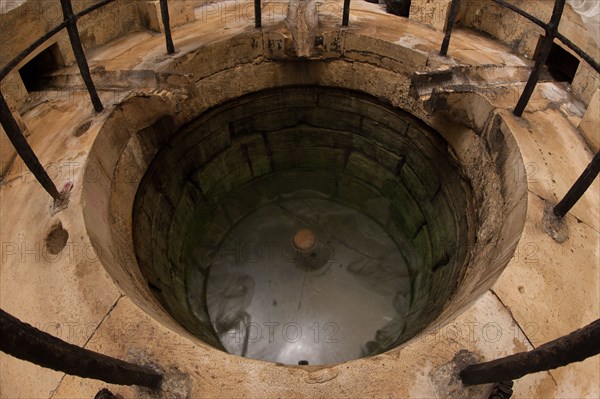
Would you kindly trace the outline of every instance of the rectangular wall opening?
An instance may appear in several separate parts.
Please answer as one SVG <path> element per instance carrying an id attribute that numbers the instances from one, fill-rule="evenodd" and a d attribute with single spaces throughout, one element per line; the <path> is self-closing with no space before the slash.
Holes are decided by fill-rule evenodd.
<path id="1" fill-rule="evenodd" d="M 34 57 L 34 58 L 19 69 L 20 76 L 28 92 L 45 90 L 48 87 L 51 73 L 64 66 L 64 61 L 57 43 L 55 43 L 44 50 Z"/>
<path id="2" fill-rule="evenodd" d="M 545 64 L 552 79 L 556 81 L 563 82 L 572 83 L 578 68 L 580 62 L 578 58 L 573 55 L 558 44 L 553 43 L 548 57 Z M 543 38 L 541 36 L 534 54 L 537 57 Z"/>
<path id="3" fill-rule="evenodd" d="M 386 11 L 392 14 L 404 17 L 409 17 L 410 12 L 411 0 L 385 0 L 386 7 Z M 373 3 L 378 3 L 378 0 L 366 0 Z"/>
<path id="4" fill-rule="evenodd" d="M 546 62 L 550 73 L 555 80 L 572 83 L 579 65 L 579 59 L 560 46 L 555 43 L 552 46 L 549 56 Z"/>

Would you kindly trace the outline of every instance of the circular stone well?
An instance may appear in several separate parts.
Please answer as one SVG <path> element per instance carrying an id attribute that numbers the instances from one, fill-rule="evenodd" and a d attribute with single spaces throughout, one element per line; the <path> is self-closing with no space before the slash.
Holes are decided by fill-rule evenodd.
<path id="1" fill-rule="evenodd" d="M 133 241 L 139 266 L 148 286 L 165 310 L 183 327 L 209 345 L 240 356 L 288 364 L 330 364 L 381 353 L 403 343 L 428 326 L 439 315 L 458 285 L 474 245 L 476 213 L 470 184 L 443 137 L 422 122 L 367 95 L 345 90 L 313 87 L 290 87 L 257 92 L 211 109 L 175 133 L 152 160 L 138 188 L 133 209 Z"/>

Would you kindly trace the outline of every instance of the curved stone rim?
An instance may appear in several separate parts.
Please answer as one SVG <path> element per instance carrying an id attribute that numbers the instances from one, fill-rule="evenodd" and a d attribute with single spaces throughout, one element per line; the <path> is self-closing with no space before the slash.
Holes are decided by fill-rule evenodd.
<path id="1" fill-rule="evenodd" d="M 125 99 L 118 108 L 111 112 L 96 139 L 86 165 L 86 174 L 98 175 L 98 169 L 110 171 L 116 184 L 112 186 L 111 179 L 105 174 L 99 178 L 85 179 L 82 203 L 96 202 L 104 196 L 102 207 L 106 210 L 93 215 L 84 208 L 84 218 L 91 241 L 102 263 L 118 285 L 135 303 L 165 326 L 192 338 L 168 316 L 150 293 L 153 287 L 148 288 L 140 277 L 130 237 L 131 225 L 130 214 L 122 209 L 123 198 L 133 199 L 139 182 L 153 154 L 147 147 L 147 140 L 161 141 L 156 134 L 157 127 L 168 136 L 186 122 L 194 118 L 203 107 L 198 108 L 192 100 L 182 109 L 182 99 L 190 100 L 189 94 L 166 93 L 133 95 Z M 510 174 L 507 156 L 495 159 L 490 153 L 501 140 L 513 151 L 510 155 L 515 162 L 523 162 L 515 142 L 501 117 L 497 114 L 494 126 L 484 126 L 485 131 L 476 133 L 464 126 L 456 126 L 444 135 L 452 151 L 467 169 L 466 173 L 471 180 L 478 204 L 493 201 L 499 206 L 486 208 L 486 212 L 475 216 L 481 225 L 470 264 L 486 264 L 486 268 L 466 268 L 458 283 L 469 295 L 459 295 L 452 299 L 454 305 L 445 307 L 435 324 L 444 324 L 476 299 L 491 286 L 510 259 L 521 235 L 527 204 L 525 176 L 501 180 L 498 174 L 482 175 L 482 164 L 490 164 L 489 171 L 499 170 L 505 176 Z M 441 116 L 430 117 L 417 107 L 410 106 L 404 110 L 425 118 L 425 122 L 433 126 L 448 126 L 448 121 Z M 139 106 L 149 111 L 144 118 L 129 112 Z M 111 248 L 119 248 L 121 263 L 110 258 Z M 267 69 L 290 68 L 289 64 L 262 64 Z M 266 73 L 264 83 L 267 89 L 275 84 Z M 107 189 L 121 192 L 120 196 L 106 197 Z M 365 88 L 359 80 L 357 87 L 345 87 L 364 92 Z M 307 62 L 322 69 L 324 64 L 317 61 Z M 385 99 L 384 93 L 367 93 Z M 104 150 L 107 146 L 113 150 L 108 157 Z M 516 210 L 503 216 L 509 206 Z M 366 65 L 364 67 L 378 71 L 376 66 Z M 340 65 L 340 61 L 334 61 L 326 65 Z M 227 79 L 227 73 L 236 73 L 240 71 L 228 71 L 222 78 Z M 472 146 L 465 147 L 465 136 Z M 394 350 L 410 345 L 411 340 Z M 494 238 L 494 230 L 501 233 Z M 208 349 L 202 341 L 195 341 Z M 323 86 L 330 86 L 325 79 Z M 503 195 L 496 188 L 502 188 Z M 131 265 L 124 269 L 123 264 Z M 248 65 L 251 70 L 256 66 Z"/>

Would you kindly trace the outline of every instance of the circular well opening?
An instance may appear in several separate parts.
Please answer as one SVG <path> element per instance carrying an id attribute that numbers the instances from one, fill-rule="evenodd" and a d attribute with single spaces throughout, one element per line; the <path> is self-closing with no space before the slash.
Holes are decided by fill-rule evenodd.
<path id="1" fill-rule="evenodd" d="M 134 244 L 139 266 L 156 298 L 175 320 L 203 341 L 215 347 L 240 356 L 288 364 L 330 364 L 377 354 L 398 346 L 424 329 L 438 316 L 455 289 L 467 260 L 474 231 L 470 186 L 441 136 L 411 115 L 388 106 L 367 95 L 349 91 L 314 87 L 291 87 L 255 93 L 211 109 L 173 135 L 168 144 L 155 155 L 137 191 L 133 214 Z"/>

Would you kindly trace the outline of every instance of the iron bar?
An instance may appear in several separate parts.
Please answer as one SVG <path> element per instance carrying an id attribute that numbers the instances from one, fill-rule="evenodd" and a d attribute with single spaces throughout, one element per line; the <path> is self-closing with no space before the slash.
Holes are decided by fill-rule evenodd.
<path id="1" fill-rule="evenodd" d="M 4 79 L 12 70 L 28 56 L 34 51 L 48 40 L 58 33 L 66 27 L 66 22 L 64 21 L 46 33 L 22 51 L 4 66 L 0 72 L 0 81 Z"/>
<path id="2" fill-rule="evenodd" d="M 467 366 L 459 374 L 464 385 L 474 385 L 513 380 L 535 372 L 549 370 L 582 360 L 600 353 L 600 319 L 588 325 L 567 335 L 547 343 L 533 350 L 512 355 L 491 361 Z"/>
<path id="3" fill-rule="evenodd" d="M 577 202 L 586 191 L 598 175 L 600 172 L 600 153 L 599 151 L 578 179 L 560 202 L 553 208 L 553 214 L 559 218 L 563 218 Z"/>
<path id="4" fill-rule="evenodd" d="M 168 4 L 167 0 L 160 0 L 160 7 L 165 36 L 167 52 L 169 54 L 173 54 L 175 51 L 174 45 L 171 33 L 170 20 L 169 13 Z"/>
<path id="5" fill-rule="evenodd" d="M 343 8 L 343 12 L 342 25 L 343 26 L 347 27 L 349 25 L 350 5 L 350 0 L 344 0 Z"/>
<path id="6" fill-rule="evenodd" d="M 505 0 L 491 0 L 498 4 L 507 8 L 524 17 L 539 26 L 545 29 L 547 24 L 542 21 L 536 17 L 517 7 Z"/>
<path id="7" fill-rule="evenodd" d="M 550 21 L 545 27 L 546 31 L 539 52 L 535 61 L 535 64 L 519 100 L 513 112 L 517 116 L 521 116 L 534 91 L 540 78 L 540 74 L 542 73 L 542 68 L 545 64 L 555 39 L 558 32 L 558 27 L 565 5 L 565 0 L 555 0 Z"/>
<path id="8" fill-rule="evenodd" d="M 261 28 L 262 24 L 262 15 L 261 4 L 261 0 L 254 0 L 255 21 L 255 27 L 257 28 Z"/>
<path id="9" fill-rule="evenodd" d="M 67 24 L 66 27 L 70 40 L 74 55 L 78 65 L 80 72 L 85 84 L 96 112 L 100 112 L 104 109 L 93 82 L 83 47 L 80 38 L 77 26 L 77 20 L 73 12 L 71 0 L 60 0 L 64 19 Z"/>
<path id="10" fill-rule="evenodd" d="M 459 11 L 460 0 L 452 0 L 448 17 L 446 24 L 445 34 L 439 54 L 442 56 L 446 56 L 448 52 L 452 31 Z"/>
<path id="11" fill-rule="evenodd" d="M 0 309 L 0 350 L 14 357 L 51 369 L 80 377 L 97 379 L 109 383 L 123 385 L 137 385 L 158 389 L 164 376 L 150 368 L 127 362 L 85 349 L 69 343 L 20 321 L 13 316 Z"/>
<path id="12" fill-rule="evenodd" d="M 556 31 L 556 38 L 558 39 L 570 49 L 574 52 L 585 61 L 594 69 L 600 74 L 600 64 L 582 50 L 562 34 Z M 505 0 L 492 0 L 500 5 L 505 7 L 513 11 L 529 20 L 544 29 L 546 29 L 546 24 L 542 21 L 536 17 L 517 7 L 510 3 Z"/>
<path id="13" fill-rule="evenodd" d="M 77 20 L 86 15 L 106 5 L 115 1 L 116 0 L 102 0 L 98 2 L 80 12 L 75 15 L 75 19 Z"/>
<path id="14" fill-rule="evenodd" d="M 7 103 L 2 93 L 0 91 L 0 122 L 4 130 L 19 156 L 38 181 L 49 194 L 53 197 L 55 201 L 60 201 L 62 197 L 58 190 L 35 154 L 24 136 Z"/>
<path id="15" fill-rule="evenodd" d="M 67 26 L 67 22 L 63 21 L 35 41 L 15 57 L 0 70 L 0 81 L 6 77 L 13 69 L 35 50 Z M 86 9 L 75 15 L 75 19 L 77 20 L 95 10 L 115 1 L 116 0 L 103 0 Z"/>

